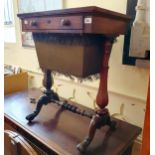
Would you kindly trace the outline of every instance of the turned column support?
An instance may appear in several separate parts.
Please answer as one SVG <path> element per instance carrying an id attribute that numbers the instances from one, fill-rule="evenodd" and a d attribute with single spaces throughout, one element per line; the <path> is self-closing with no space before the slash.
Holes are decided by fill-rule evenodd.
<path id="1" fill-rule="evenodd" d="M 43 86 L 44 86 L 46 90 L 45 89 L 45 93 L 50 93 L 51 92 L 51 88 L 54 82 L 53 83 L 53 78 L 51 74 L 51 70 L 45 69 L 43 69 L 44 77 L 43 78 L 43 82 L 42 80 Z"/>
<path id="2" fill-rule="evenodd" d="M 32 121 L 39 113 L 41 110 L 43 106 L 43 105 L 47 105 L 50 101 L 51 103 L 51 100 L 59 100 L 59 97 L 51 88 L 53 84 L 53 78 L 51 74 L 51 70 L 45 69 L 43 69 L 44 75 L 43 81 L 43 85 L 45 88 L 44 94 L 40 97 L 37 103 L 37 105 L 34 111 L 32 111 L 34 112 L 26 116 L 26 118 L 28 121 Z"/>
<path id="3" fill-rule="evenodd" d="M 108 80 L 107 82 L 108 74 L 108 70 L 109 66 L 108 65 L 111 51 L 114 39 L 115 38 L 106 38 L 103 43 L 103 49 L 102 64 L 100 72 L 100 80 L 98 92 L 96 98 L 96 102 L 100 109 L 96 111 L 96 113 L 92 118 L 90 122 L 88 134 L 82 142 L 77 145 L 77 149 L 81 152 L 85 152 L 92 141 L 95 135 L 97 129 L 98 129 L 106 125 L 108 125 L 112 130 L 115 129 L 116 123 L 117 122 L 111 121 L 111 120 L 109 112 L 107 108 L 105 108 L 108 104 L 108 93 L 107 86 Z"/>
<path id="4" fill-rule="evenodd" d="M 110 54 L 111 52 L 113 41 L 109 40 L 111 39 L 106 39 L 103 43 L 103 53 L 102 64 L 100 74 L 100 78 L 99 87 L 97 95 L 96 100 L 97 105 L 102 109 L 104 109 L 108 104 L 108 92 L 107 88 L 108 80 L 107 82 L 108 76 L 108 72 L 109 66 L 108 66 Z"/>

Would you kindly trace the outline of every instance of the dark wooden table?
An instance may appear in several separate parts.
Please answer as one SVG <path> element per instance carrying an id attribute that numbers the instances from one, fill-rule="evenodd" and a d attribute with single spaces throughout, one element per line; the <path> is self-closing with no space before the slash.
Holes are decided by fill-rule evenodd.
<path id="1" fill-rule="evenodd" d="M 62 110 L 56 105 L 51 103 L 44 107 L 40 113 L 32 123 L 28 123 L 25 116 L 35 109 L 36 104 L 30 102 L 30 98 L 34 98 L 38 99 L 42 93 L 39 89 L 30 90 L 9 95 L 5 97 L 5 102 L 4 106 L 5 110 L 5 125 L 9 126 L 28 139 L 32 141 L 39 147 L 49 154 L 72 155 L 80 155 L 79 151 L 76 149 L 76 145 L 84 138 L 87 133 L 88 128 L 90 120 L 89 118 L 83 117 L 66 110 Z M 86 155 L 130 155 L 132 147 L 134 141 L 141 131 L 140 128 L 120 120 L 116 119 L 117 123 L 117 129 L 113 132 L 109 130 L 106 126 L 98 130 L 93 141 L 85 154 Z M 78 105 L 75 106 L 92 111 L 85 107 Z"/>

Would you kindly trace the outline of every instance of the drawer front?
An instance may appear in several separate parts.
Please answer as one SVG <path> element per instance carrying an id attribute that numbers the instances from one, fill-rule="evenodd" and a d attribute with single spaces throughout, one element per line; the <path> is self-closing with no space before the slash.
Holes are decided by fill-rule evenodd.
<path id="1" fill-rule="evenodd" d="M 66 16 L 64 17 L 43 17 L 31 18 L 23 19 L 22 22 L 22 26 L 23 30 L 79 30 L 83 29 L 83 17 L 81 16 Z"/>

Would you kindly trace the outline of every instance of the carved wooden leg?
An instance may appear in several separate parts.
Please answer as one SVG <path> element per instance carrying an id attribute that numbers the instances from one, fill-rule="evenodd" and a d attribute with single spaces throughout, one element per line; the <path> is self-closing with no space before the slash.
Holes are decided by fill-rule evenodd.
<path id="1" fill-rule="evenodd" d="M 109 110 L 105 108 L 108 104 L 108 94 L 107 87 L 108 69 L 108 64 L 110 55 L 113 42 L 111 39 L 106 39 L 103 44 L 103 57 L 101 69 L 100 74 L 100 81 L 98 93 L 96 98 L 96 102 L 100 109 L 100 110 L 96 112 L 96 113 L 93 117 L 90 123 L 88 136 L 79 144 L 77 145 L 77 149 L 81 152 L 85 152 L 87 148 L 93 139 L 95 134 L 96 130 L 97 129 L 105 125 L 109 125 L 111 129 L 114 129 L 116 124 L 116 123 L 111 121 L 110 116 L 108 111 Z"/>
<path id="2" fill-rule="evenodd" d="M 108 110 L 104 116 L 103 114 L 103 116 L 97 113 L 93 116 L 90 122 L 89 128 L 89 132 L 87 137 L 79 144 L 77 145 L 77 149 L 81 152 L 85 152 L 87 148 L 93 139 L 95 135 L 96 129 L 100 128 L 102 125 L 106 125 L 106 124 L 108 120 L 107 116 L 108 116 L 107 114 Z"/>
<path id="3" fill-rule="evenodd" d="M 108 92 L 107 88 L 108 72 L 109 67 L 108 64 L 111 51 L 112 47 L 112 42 L 110 40 L 106 40 L 103 45 L 103 56 L 102 65 L 100 73 L 100 80 L 98 92 L 96 99 L 96 102 L 98 106 L 102 109 L 104 109 L 108 104 Z"/>
<path id="4" fill-rule="evenodd" d="M 31 121 L 38 115 L 42 108 L 42 106 L 47 104 L 52 100 L 50 99 L 55 100 L 59 100 L 59 98 L 57 94 L 53 91 L 52 92 L 51 88 L 53 84 L 53 79 L 51 75 L 51 70 L 44 70 L 43 86 L 47 89 L 44 91 L 44 95 L 40 97 L 40 98 L 37 103 L 37 105 L 35 111 L 31 114 L 30 114 L 25 118 L 29 121 Z"/>

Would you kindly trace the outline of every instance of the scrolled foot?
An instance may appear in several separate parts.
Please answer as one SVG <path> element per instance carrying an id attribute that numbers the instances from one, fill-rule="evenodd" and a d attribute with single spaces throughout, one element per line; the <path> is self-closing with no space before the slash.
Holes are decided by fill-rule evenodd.
<path id="1" fill-rule="evenodd" d="M 82 153 L 84 153 L 87 149 L 90 143 L 91 143 L 91 139 L 87 137 L 88 138 L 86 138 L 80 143 L 76 146 L 78 150 Z"/>
<path id="2" fill-rule="evenodd" d="M 27 119 L 30 123 L 37 115 L 36 113 L 31 113 L 33 114 L 30 114 L 26 116 L 26 121 Z"/>
<path id="3" fill-rule="evenodd" d="M 34 112 L 26 116 L 26 120 L 28 120 L 30 122 L 38 115 L 41 110 L 43 105 L 47 105 L 50 101 L 50 100 L 49 96 L 45 95 L 43 95 L 43 97 L 42 95 L 38 101 L 36 108 Z"/>

